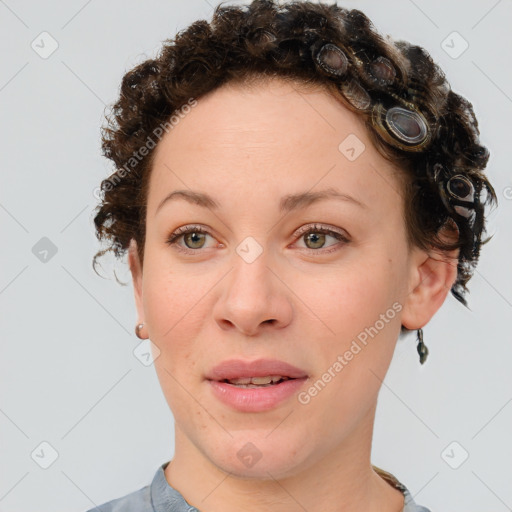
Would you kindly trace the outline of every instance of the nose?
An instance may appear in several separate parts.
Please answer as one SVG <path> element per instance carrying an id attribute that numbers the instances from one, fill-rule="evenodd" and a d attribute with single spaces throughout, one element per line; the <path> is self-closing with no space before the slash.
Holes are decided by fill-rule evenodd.
<path id="1" fill-rule="evenodd" d="M 214 307 L 214 317 L 221 329 L 236 331 L 245 335 L 253 337 L 265 331 L 284 328 L 291 322 L 293 311 L 291 300 L 292 293 L 278 274 L 270 267 L 264 251 L 255 261 L 248 263 L 237 255 L 234 258 L 234 267 L 227 277 L 221 281 L 222 292 Z"/>

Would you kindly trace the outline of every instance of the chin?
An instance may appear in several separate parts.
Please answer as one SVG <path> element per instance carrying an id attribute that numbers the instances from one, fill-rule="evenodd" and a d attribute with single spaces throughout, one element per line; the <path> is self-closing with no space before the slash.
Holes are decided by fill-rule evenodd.
<path id="1" fill-rule="evenodd" d="M 285 439 L 276 435 L 274 439 L 269 438 L 269 429 L 256 435 L 238 435 L 228 441 L 226 446 L 219 445 L 220 450 L 210 454 L 212 462 L 223 471 L 235 477 L 241 478 L 267 480 L 285 478 L 295 474 L 307 456 L 304 452 L 305 448 L 305 443 L 298 440 L 296 444 L 291 443 L 289 436 Z M 275 436 L 275 432 L 270 435 Z"/>

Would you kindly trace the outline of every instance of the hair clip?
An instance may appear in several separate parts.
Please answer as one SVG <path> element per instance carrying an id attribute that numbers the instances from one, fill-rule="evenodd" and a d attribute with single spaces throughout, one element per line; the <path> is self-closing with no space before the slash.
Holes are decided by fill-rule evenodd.
<path id="1" fill-rule="evenodd" d="M 364 110 L 368 109 L 371 105 L 371 98 L 367 91 L 354 79 L 350 79 L 352 80 L 342 82 L 339 86 L 340 90 L 343 95 L 348 101 L 352 106 L 359 110 Z"/>
<path id="2" fill-rule="evenodd" d="M 378 129 L 385 140 L 391 144 L 407 151 L 421 151 L 429 142 L 431 137 L 426 120 L 418 111 L 396 106 L 386 109 L 381 103 L 377 103 L 372 112 L 373 123 Z"/>
<path id="3" fill-rule="evenodd" d="M 387 85 L 391 84 L 394 80 L 396 76 L 396 71 L 394 67 L 390 61 L 386 57 L 380 56 L 372 62 L 369 66 L 370 75 L 381 85 Z"/>
<path id="4" fill-rule="evenodd" d="M 399 107 L 391 107 L 387 112 L 385 117 L 388 127 L 395 136 L 403 142 L 416 145 L 421 143 L 426 139 L 428 132 L 426 123 L 423 117 L 417 112 L 412 111 Z"/>
<path id="5" fill-rule="evenodd" d="M 479 198 L 472 180 L 468 177 L 461 174 L 450 176 L 448 172 L 441 163 L 437 162 L 431 167 L 427 167 L 427 176 L 432 184 L 438 187 L 442 201 L 448 211 L 453 214 L 454 213 L 468 220 L 471 227 L 473 227 L 476 215 L 476 208 Z"/>
<path id="6" fill-rule="evenodd" d="M 476 215 L 475 206 L 478 198 L 475 193 L 475 188 L 472 182 L 466 176 L 458 174 L 453 176 L 446 181 L 441 181 L 440 186 L 441 196 L 444 204 L 450 211 L 454 212 L 468 220 L 471 227 L 473 227 Z"/>
<path id="7" fill-rule="evenodd" d="M 329 74 L 337 76 L 342 76 L 346 72 L 348 65 L 348 59 L 344 52 L 337 46 L 331 43 L 327 43 L 321 47 L 315 56 L 315 60 L 322 69 Z"/>

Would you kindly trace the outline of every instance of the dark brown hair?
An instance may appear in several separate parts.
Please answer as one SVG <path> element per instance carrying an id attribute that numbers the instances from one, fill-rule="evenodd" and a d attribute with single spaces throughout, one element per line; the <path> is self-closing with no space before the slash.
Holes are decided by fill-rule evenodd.
<path id="1" fill-rule="evenodd" d="M 102 200 L 94 219 L 97 239 L 109 241 L 110 246 L 94 255 L 93 268 L 98 257 L 111 250 L 117 258 L 124 255 L 132 238 L 136 239 L 141 263 L 144 256 L 146 201 L 155 143 L 151 136 L 191 99 L 198 99 L 228 82 L 249 84 L 256 80 L 277 77 L 299 85 L 324 88 L 361 116 L 377 149 L 400 169 L 403 186 L 404 216 L 409 244 L 428 250 L 433 248 L 444 251 L 460 248 L 457 279 L 451 290 L 454 296 L 467 307 L 465 292 L 478 258 L 485 229 L 484 205 L 497 203 L 496 193 L 483 172 L 490 154 L 479 142 L 478 124 L 471 103 L 451 90 L 443 72 L 424 49 L 404 41 L 395 41 L 378 33 L 368 18 L 359 10 L 306 1 L 293 1 L 280 6 L 273 0 L 256 0 L 244 7 L 217 5 L 211 21 L 199 20 L 164 42 L 156 58 L 146 60 L 125 74 L 122 80 L 119 98 L 106 118 L 108 123 L 102 130 L 102 147 L 104 156 L 113 161 L 116 171 L 101 183 Z M 371 103 L 396 104 L 396 100 L 404 101 L 418 109 L 427 121 L 431 136 L 429 145 L 423 150 L 412 151 L 398 148 L 382 138 L 372 121 L 370 110 L 357 106 L 357 92 L 371 98 Z M 432 168 L 442 168 L 445 177 L 461 175 L 471 180 L 479 194 L 485 190 L 486 198 L 475 207 L 476 220 L 470 230 L 467 220 L 447 208 L 438 183 L 432 181 Z M 326 42 L 343 48 L 348 55 L 348 68 L 341 78 L 325 72 L 313 57 Z M 384 82 L 377 80 L 371 71 L 378 62 L 389 62 L 397 75 Z M 457 235 L 455 242 L 449 243 L 439 235 L 447 230 Z M 347 85 L 355 85 L 351 95 Z"/>

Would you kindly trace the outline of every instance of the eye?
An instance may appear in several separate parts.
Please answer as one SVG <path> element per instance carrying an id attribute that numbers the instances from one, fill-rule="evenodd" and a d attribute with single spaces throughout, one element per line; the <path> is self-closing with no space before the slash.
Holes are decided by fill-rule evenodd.
<path id="1" fill-rule="evenodd" d="M 190 254 L 196 252 L 204 247 L 205 239 L 205 235 L 210 236 L 207 230 L 199 226 L 190 225 L 181 227 L 176 230 L 170 235 L 166 241 L 167 245 L 175 246 L 179 250 Z M 186 245 L 184 248 L 177 241 L 182 238 Z"/>
<path id="2" fill-rule="evenodd" d="M 329 253 L 339 249 L 341 247 L 336 247 L 333 249 L 320 251 L 326 243 L 326 237 L 330 237 L 341 242 L 344 245 L 350 242 L 349 238 L 339 231 L 315 224 L 302 227 L 293 234 L 295 238 L 301 237 L 306 244 L 306 251 L 313 253 Z M 211 236 L 207 230 L 198 225 L 188 225 L 177 229 L 167 238 L 166 243 L 171 246 L 175 246 L 180 251 L 189 254 L 197 254 L 205 245 L 205 236 Z M 185 244 L 185 248 L 179 242 L 181 238 Z M 335 246 L 340 244 L 331 244 Z"/>
<path id="3" fill-rule="evenodd" d="M 329 253 L 340 249 L 340 247 L 336 247 L 332 249 L 321 251 L 318 249 L 322 249 L 326 242 L 326 236 L 342 242 L 342 246 L 349 243 L 350 241 L 348 237 L 339 231 L 323 226 L 315 224 L 315 225 L 304 226 L 297 231 L 294 236 L 300 237 L 305 242 L 307 251 L 314 253 Z M 336 246 L 340 244 L 332 244 Z"/>

